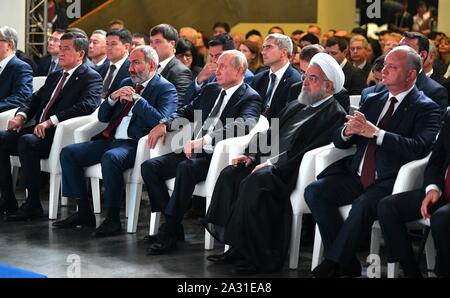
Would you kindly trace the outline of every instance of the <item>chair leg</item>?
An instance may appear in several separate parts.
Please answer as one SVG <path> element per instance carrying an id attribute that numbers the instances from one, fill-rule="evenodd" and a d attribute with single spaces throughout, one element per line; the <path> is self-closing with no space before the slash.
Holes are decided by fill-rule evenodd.
<path id="1" fill-rule="evenodd" d="M 125 204 L 125 217 L 128 218 L 129 216 L 129 202 L 130 190 L 131 184 L 129 183 L 127 183 L 125 189 L 126 193 Z"/>
<path id="2" fill-rule="evenodd" d="M 302 223 L 303 214 L 301 213 L 299 214 L 293 214 L 292 226 L 291 231 L 291 235 L 289 265 L 289 269 L 297 269 L 298 267 L 299 257 L 300 243 L 301 239 Z"/>
<path id="3" fill-rule="evenodd" d="M 94 209 L 94 213 L 98 213 L 97 214 L 101 213 L 100 191 L 100 180 L 96 178 L 90 178 L 93 203 Z"/>
<path id="4" fill-rule="evenodd" d="M 427 238 L 425 246 L 425 250 L 427 265 L 428 273 L 428 277 L 437 277 L 434 273 L 435 265 L 436 253 L 435 251 L 434 240 L 431 233 L 430 232 Z"/>
<path id="5" fill-rule="evenodd" d="M 150 228 L 149 235 L 156 235 L 158 231 L 159 225 L 160 220 L 161 212 L 152 212 L 150 215 Z"/>
<path id="6" fill-rule="evenodd" d="M 224 253 L 228 251 L 231 247 L 230 245 L 225 245 L 224 248 Z"/>
<path id="7" fill-rule="evenodd" d="M 13 190 L 15 193 L 17 184 L 19 172 L 19 167 L 12 167 L 12 176 Z"/>
<path id="8" fill-rule="evenodd" d="M 61 175 L 59 174 L 52 174 L 51 172 L 50 177 L 50 182 L 49 203 L 49 219 L 56 219 L 57 215 L 59 199 L 61 180 Z"/>
<path id="9" fill-rule="evenodd" d="M 387 277 L 390 278 L 397 278 L 399 274 L 399 263 L 397 262 L 395 263 L 388 263 L 387 272 Z"/>
<path id="10" fill-rule="evenodd" d="M 205 229 L 205 250 L 210 250 L 214 249 L 214 239 L 210 233 L 209 233 L 207 229 Z M 207 213 L 211 200 L 211 196 L 207 196 L 209 197 L 206 197 L 206 211 Z"/>
<path id="11" fill-rule="evenodd" d="M 381 230 L 379 226 L 373 226 L 371 230 L 371 237 L 370 250 L 370 254 L 380 255 L 380 249 L 381 243 L 380 245 L 382 235 Z"/>
<path id="12" fill-rule="evenodd" d="M 324 247 L 323 246 L 319 229 L 316 223 L 315 233 L 314 244 L 312 260 L 311 270 L 313 270 L 318 266 L 321 261 L 322 260 Z"/>
<path id="13" fill-rule="evenodd" d="M 138 183 L 134 183 L 129 185 L 129 197 L 128 202 L 129 200 L 127 212 L 128 213 L 127 230 L 128 233 L 136 233 L 139 213 L 140 211 L 140 207 L 142 191 L 142 184 Z"/>

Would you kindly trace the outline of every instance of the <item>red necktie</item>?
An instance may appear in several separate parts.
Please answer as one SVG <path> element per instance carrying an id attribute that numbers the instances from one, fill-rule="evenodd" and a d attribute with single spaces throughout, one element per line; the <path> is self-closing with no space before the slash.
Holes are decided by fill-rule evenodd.
<path id="1" fill-rule="evenodd" d="M 448 202 L 450 202 L 450 165 L 449 163 L 447 170 L 447 175 L 444 182 L 444 188 L 443 193 L 442 195 L 444 199 Z"/>
<path id="2" fill-rule="evenodd" d="M 376 169 L 375 154 L 377 148 L 376 139 L 370 139 L 367 148 L 363 163 L 361 174 L 361 182 L 364 188 L 365 189 L 371 185 L 372 185 L 375 180 L 375 173 Z M 387 127 L 392 116 L 397 99 L 393 96 L 390 100 L 390 104 L 388 110 L 378 124 L 378 128 L 383 129 Z"/>
<path id="3" fill-rule="evenodd" d="M 67 77 L 69 74 L 68 72 L 64 72 L 62 77 L 55 91 L 53 96 L 44 109 L 40 118 L 39 123 L 41 123 L 46 120 L 48 120 L 48 117 L 47 119 L 48 112 L 59 96 L 63 87 Z"/>
<path id="4" fill-rule="evenodd" d="M 103 137 L 108 140 L 112 140 L 113 138 L 113 134 L 122 121 L 122 120 L 130 111 L 134 104 L 134 102 L 127 101 L 127 102 L 122 111 L 120 115 L 116 118 L 114 122 L 110 123 L 107 127 L 102 133 Z M 144 85 L 138 84 L 135 88 L 135 92 L 139 94 L 144 89 Z"/>

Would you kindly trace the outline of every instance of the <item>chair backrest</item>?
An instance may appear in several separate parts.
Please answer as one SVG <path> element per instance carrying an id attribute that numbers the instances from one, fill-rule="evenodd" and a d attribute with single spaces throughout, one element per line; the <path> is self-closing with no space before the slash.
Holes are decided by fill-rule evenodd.
<path id="1" fill-rule="evenodd" d="M 361 101 L 361 95 L 351 95 L 350 98 L 350 115 L 353 115 L 355 111 L 359 109 L 360 99 Z"/>
<path id="2" fill-rule="evenodd" d="M 47 77 L 45 76 L 39 76 L 37 77 L 33 77 L 33 93 L 38 91 L 45 83 Z"/>
<path id="3" fill-rule="evenodd" d="M 422 159 L 412 161 L 402 166 L 399 171 L 396 178 L 392 193 L 395 194 L 412 190 L 418 188 L 422 187 L 424 175 L 424 171 L 431 155 L 431 152 L 428 156 Z"/>

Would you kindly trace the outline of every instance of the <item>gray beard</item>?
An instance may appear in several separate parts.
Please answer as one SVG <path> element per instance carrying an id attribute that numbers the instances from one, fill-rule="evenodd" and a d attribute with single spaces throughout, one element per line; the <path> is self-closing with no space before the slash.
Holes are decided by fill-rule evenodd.
<path id="1" fill-rule="evenodd" d="M 325 92 L 324 92 L 321 90 L 315 94 L 304 94 L 306 93 L 302 90 L 300 94 L 299 93 L 298 101 L 306 106 L 309 106 L 325 98 L 326 96 Z"/>

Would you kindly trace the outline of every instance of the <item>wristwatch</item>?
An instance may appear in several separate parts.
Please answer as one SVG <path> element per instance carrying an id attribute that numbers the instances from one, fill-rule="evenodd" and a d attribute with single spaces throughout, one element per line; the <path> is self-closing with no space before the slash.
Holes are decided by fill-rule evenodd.
<path id="1" fill-rule="evenodd" d="M 162 118 L 159 122 L 160 124 L 164 124 L 166 127 L 167 130 L 168 126 L 168 120 L 166 118 Z"/>
<path id="2" fill-rule="evenodd" d="M 136 102 L 140 97 L 141 96 L 137 93 L 134 93 L 132 96 L 133 101 Z"/>

